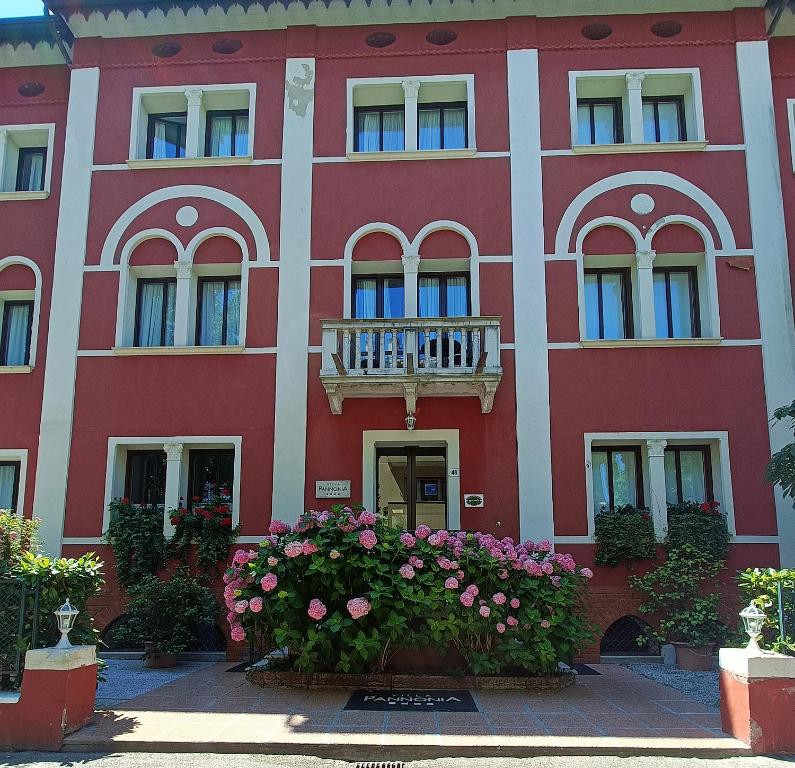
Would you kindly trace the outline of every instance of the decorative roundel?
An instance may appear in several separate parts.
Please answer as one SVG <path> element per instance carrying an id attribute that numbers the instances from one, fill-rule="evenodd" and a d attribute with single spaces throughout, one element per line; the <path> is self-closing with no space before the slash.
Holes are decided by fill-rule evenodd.
<path id="1" fill-rule="evenodd" d="M 368 46 L 376 48 L 384 48 L 390 46 L 396 41 L 396 37 L 394 34 L 387 32 L 377 32 L 379 33 L 374 33 L 368 36 L 365 41 Z"/>
<path id="2" fill-rule="evenodd" d="M 632 197 L 630 204 L 632 211 L 639 215 L 646 215 L 651 213 L 655 207 L 655 201 L 649 194 L 641 193 Z"/>
<path id="3" fill-rule="evenodd" d="M 39 82 L 28 82 L 18 87 L 18 92 L 21 96 L 28 97 L 33 97 L 41 95 L 46 89 L 44 84 Z"/>
<path id="4" fill-rule="evenodd" d="M 158 58 L 169 58 L 174 56 L 182 50 L 181 44 L 171 41 L 156 44 L 151 48 L 151 52 Z"/>
<path id="5" fill-rule="evenodd" d="M 612 34 L 613 30 L 609 24 L 601 23 L 593 23 L 587 25 L 582 28 L 581 33 L 585 38 L 592 40 L 601 40 L 607 38 Z"/>
<path id="6" fill-rule="evenodd" d="M 453 42 L 457 39 L 457 33 L 452 30 L 446 29 L 437 29 L 430 32 L 426 35 L 426 41 L 434 45 L 441 46 L 447 45 Z"/>
<path id="7" fill-rule="evenodd" d="M 199 215 L 197 209 L 192 206 L 183 206 L 176 212 L 176 222 L 183 227 L 189 227 L 194 225 L 198 221 Z"/>
<path id="8" fill-rule="evenodd" d="M 240 40 L 232 39 L 223 39 L 213 43 L 212 48 L 214 52 L 221 54 L 232 54 L 237 52 L 242 49 L 243 44 Z"/>
<path id="9" fill-rule="evenodd" d="M 668 20 L 656 23 L 651 27 L 651 31 L 655 36 L 663 38 L 668 38 L 676 36 L 682 32 L 682 25 L 678 21 Z"/>

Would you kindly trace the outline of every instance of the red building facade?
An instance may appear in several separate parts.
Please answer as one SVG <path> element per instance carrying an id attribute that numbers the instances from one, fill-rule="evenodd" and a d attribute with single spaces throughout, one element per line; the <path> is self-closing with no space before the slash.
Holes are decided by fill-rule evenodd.
<path id="1" fill-rule="evenodd" d="M 45 543 L 52 552 L 101 551 L 110 500 L 122 496 L 171 509 L 215 486 L 227 486 L 243 543 L 259 541 L 273 518 L 295 520 L 303 509 L 359 500 L 401 525 L 475 529 L 536 540 L 546 538 L 591 565 L 595 513 L 627 502 L 650 509 L 658 535 L 665 533 L 667 502 L 719 500 L 732 532 L 731 568 L 795 562 L 795 513 L 764 481 L 765 462 L 788 435 L 767 420 L 795 391 L 795 352 L 790 271 L 795 56 L 786 16 L 771 39 L 762 1 L 704 0 L 689 13 L 671 13 L 662 0 L 635 14 L 609 0 L 598 18 L 543 2 L 528 4 L 527 16 L 499 3 L 368 6 L 295 2 L 195 4 L 177 1 L 48 0 L 49 19 L 0 24 L 0 223 L 0 301 L 4 302 L 0 420 L 0 503 L 42 518 Z M 597 568 L 590 599 L 603 627 L 636 609 L 623 573 Z M 123 609 L 112 596 L 102 618 L 109 622 Z"/>

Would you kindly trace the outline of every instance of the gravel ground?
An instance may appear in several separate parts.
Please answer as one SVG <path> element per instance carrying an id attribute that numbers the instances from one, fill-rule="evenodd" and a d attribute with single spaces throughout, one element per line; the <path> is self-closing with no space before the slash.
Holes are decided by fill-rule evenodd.
<path id="1" fill-rule="evenodd" d="M 657 682 L 675 689 L 708 706 L 719 707 L 719 687 L 717 671 L 705 672 L 696 672 L 686 671 L 658 664 L 625 664 L 627 668 Z"/>
<path id="2" fill-rule="evenodd" d="M 98 683 L 96 709 L 112 708 L 122 702 L 136 697 L 170 683 L 184 676 L 208 667 L 210 664 L 203 662 L 180 663 L 177 667 L 169 669 L 148 669 L 143 667 L 143 660 L 134 660 L 110 659 L 104 674 L 106 680 Z"/>

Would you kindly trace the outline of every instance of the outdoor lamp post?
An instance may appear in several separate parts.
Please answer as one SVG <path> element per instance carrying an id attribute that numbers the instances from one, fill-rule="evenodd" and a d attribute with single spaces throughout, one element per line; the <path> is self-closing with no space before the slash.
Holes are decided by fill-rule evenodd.
<path id="1" fill-rule="evenodd" d="M 64 605 L 54 611 L 58 624 L 58 628 L 61 633 L 61 637 L 55 648 L 58 649 L 69 649 L 73 647 L 67 636 L 74 626 L 76 618 L 80 611 L 73 607 L 70 602 L 68 597 Z"/>
<path id="2" fill-rule="evenodd" d="M 744 609 L 739 614 L 743 621 L 744 627 L 746 632 L 749 636 L 750 640 L 747 647 L 749 651 L 756 651 L 761 653 L 757 640 L 762 633 L 766 615 L 760 608 L 753 603 L 751 603 Z"/>

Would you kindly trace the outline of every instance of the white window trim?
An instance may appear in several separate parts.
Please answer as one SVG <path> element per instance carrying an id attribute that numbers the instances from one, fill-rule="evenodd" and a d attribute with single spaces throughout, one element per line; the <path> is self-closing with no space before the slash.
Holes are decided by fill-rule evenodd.
<path id="1" fill-rule="evenodd" d="M 795 174 L 795 98 L 791 98 L 786 100 L 786 111 L 790 141 L 790 151 L 793 171 Z"/>
<path id="2" fill-rule="evenodd" d="M 47 154 L 43 190 L 34 192 L 16 191 L 0 192 L 0 201 L 7 200 L 40 200 L 49 197 L 51 186 L 54 149 L 54 140 L 56 127 L 55 123 L 45 123 L 41 124 L 0 125 L 0 191 L 4 186 L 2 178 L 5 170 L 5 165 L 8 135 L 33 131 L 47 131 Z"/>
<path id="3" fill-rule="evenodd" d="M 155 168 L 245 164 L 253 162 L 256 112 L 256 83 L 232 83 L 224 84 L 137 87 L 133 88 L 129 150 L 127 164 L 130 168 Z M 142 105 L 144 96 L 157 94 L 170 95 L 184 95 L 188 100 L 186 134 L 186 157 L 171 159 L 149 159 L 140 156 Z M 204 155 L 205 117 L 201 102 L 205 93 L 241 92 L 248 91 L 249 115 L 249 145 L 247 154 L 243 156 L 227 157 L 208 157 Z M 194 96 L 193 100 L 196 106 L 192 106 L 190 94 Z M 147 144 L 145 135 L 143 145 Z"/>
<path id="4" fill-rule="evenodd" d="M 704 116 L 700 68 L 668 68 L 646 69 L 628 68 L 608 70 L 581 70 L 569 72 L 569 95 L 571 138 L 571 145 L 575 153 L 617 153 L 704 150 L 707 145 L 705 133 Z M 690 77 L 692 84 L 693 104 L 694 136 L 683 142 L 654 143 L 642 141 L 632 141 L 630 132 L 633 120 L 642 122 L 642 114 L 637 117 L 634 113 L 633 100 L 626 95 L 622 96 L 622 103 L 626 103 L 626 113 L 628 117 L 624 138 L 625 142 L 621 144 L 593 145 L 582 145 L 578 143 L 577 90 L 577 79 L 586 79 L 626 77 L 633 75 L 648 77 L 677 75 Z"/>
<path id="5" fill-rule="evenodd" d="M 164 520 L 164 532 L 169 536 L 174 530 L 165 514 L 178 503 L 179 498 L 186 496 L 189 466 L 188 459 L 190 450 L 194 448 L 233 448 L 235 452 L 234 469 L 235 474 L 232 491 L 232 512 L 233 526 L 238 525 L 240 516 L 240 501 L 242 450 L 242 436 L 194 435 L 195 436 L 119 437 L 110 437 L 108 441 L 102 533 L 106 532 L 110 523 L 109 505 L 113 499 L 123 496 L 126 477 L 126 451 L 147 448 L 155 450 L 166 450 L 166 446 L 181 446 L 178 487 L 174 488 L 171 483 L 168 470 L 166 480 Z"/>
<path id="6" fill-rule="evenodd" d="M 474 83 L 474 74 L 455 75 L 410 76 L 367 78 L 349 78 L 346 85 L 347 95 L 346 154 L 349 160 L 395 160 L 469 157 L 476 154 L 475 94 Z M 354 92 L 357 87 L 366 86 L 391 85 L 406 85 L 413 82 L 418 83 L 421 89 L 422 84 L 433 83 L 465 83 L 467 94 L 467 128 L 468 146 L 464 149 L 438 150 L 429 150 L 407 149 L 395 152 L 354 152 L 355 123 L 354 118 Z M 418 112 L 418 103 L 416 98 L 410 99 L 404 98 L 404 107 L 407 107 L 404 128 L 407 137 L 410 126 L 417 126 Z"/>
<path id="7" fill-rule="evenodd" d="M 24 266 L 32 270 L 35 279 L 33 305 L 29 359 L 27 366 L 6 366 L 0 367 L 1 372 L 29 373 L 35 366 L 36 360 L 42 293 L 42 274 L 37 264 L 30 259 L 20 256 L 8 256 L 0 260 L 0 273 L 7 267 L 14 265 Z"/>
<path id="8" fill-rule="evenodd" d="M 585 484 L 588 528 L 587 541 L 594 541 L 595 515 L 593 496 L 592 463 L 593 444 L 640 445 L 642 456 L 644 489 L 647 507 L 653 516 L 664 523 L 663 528 L 667 530 L 667 511 L 665 487 L 651 488 L 647 442 L 664 440 L 669 444 L 710 444 L 711 450 L 714 495 L 721 505 L 721 510 L 726 516 L 728 529 L 733 541 L 737 538 L 734 512 L 732 479 L 729 450 L 729 433 L 725 431 L 700 431 L 696 432 L 609 432 L 584 434 Z M 658 504 L 661 497 L 663 504 Z"/>
<path id="9" fill-rule="evenodd" d="M 9 461 L 20 462 L 17 496 L 17 502 L 16 513 L 22 516 L 24 512 L 26 481 L 28 457 L 28 449 L 21 448 L 17 449 L 8 449 L 0 448 L 0 461 L 10 462 Z"/>

